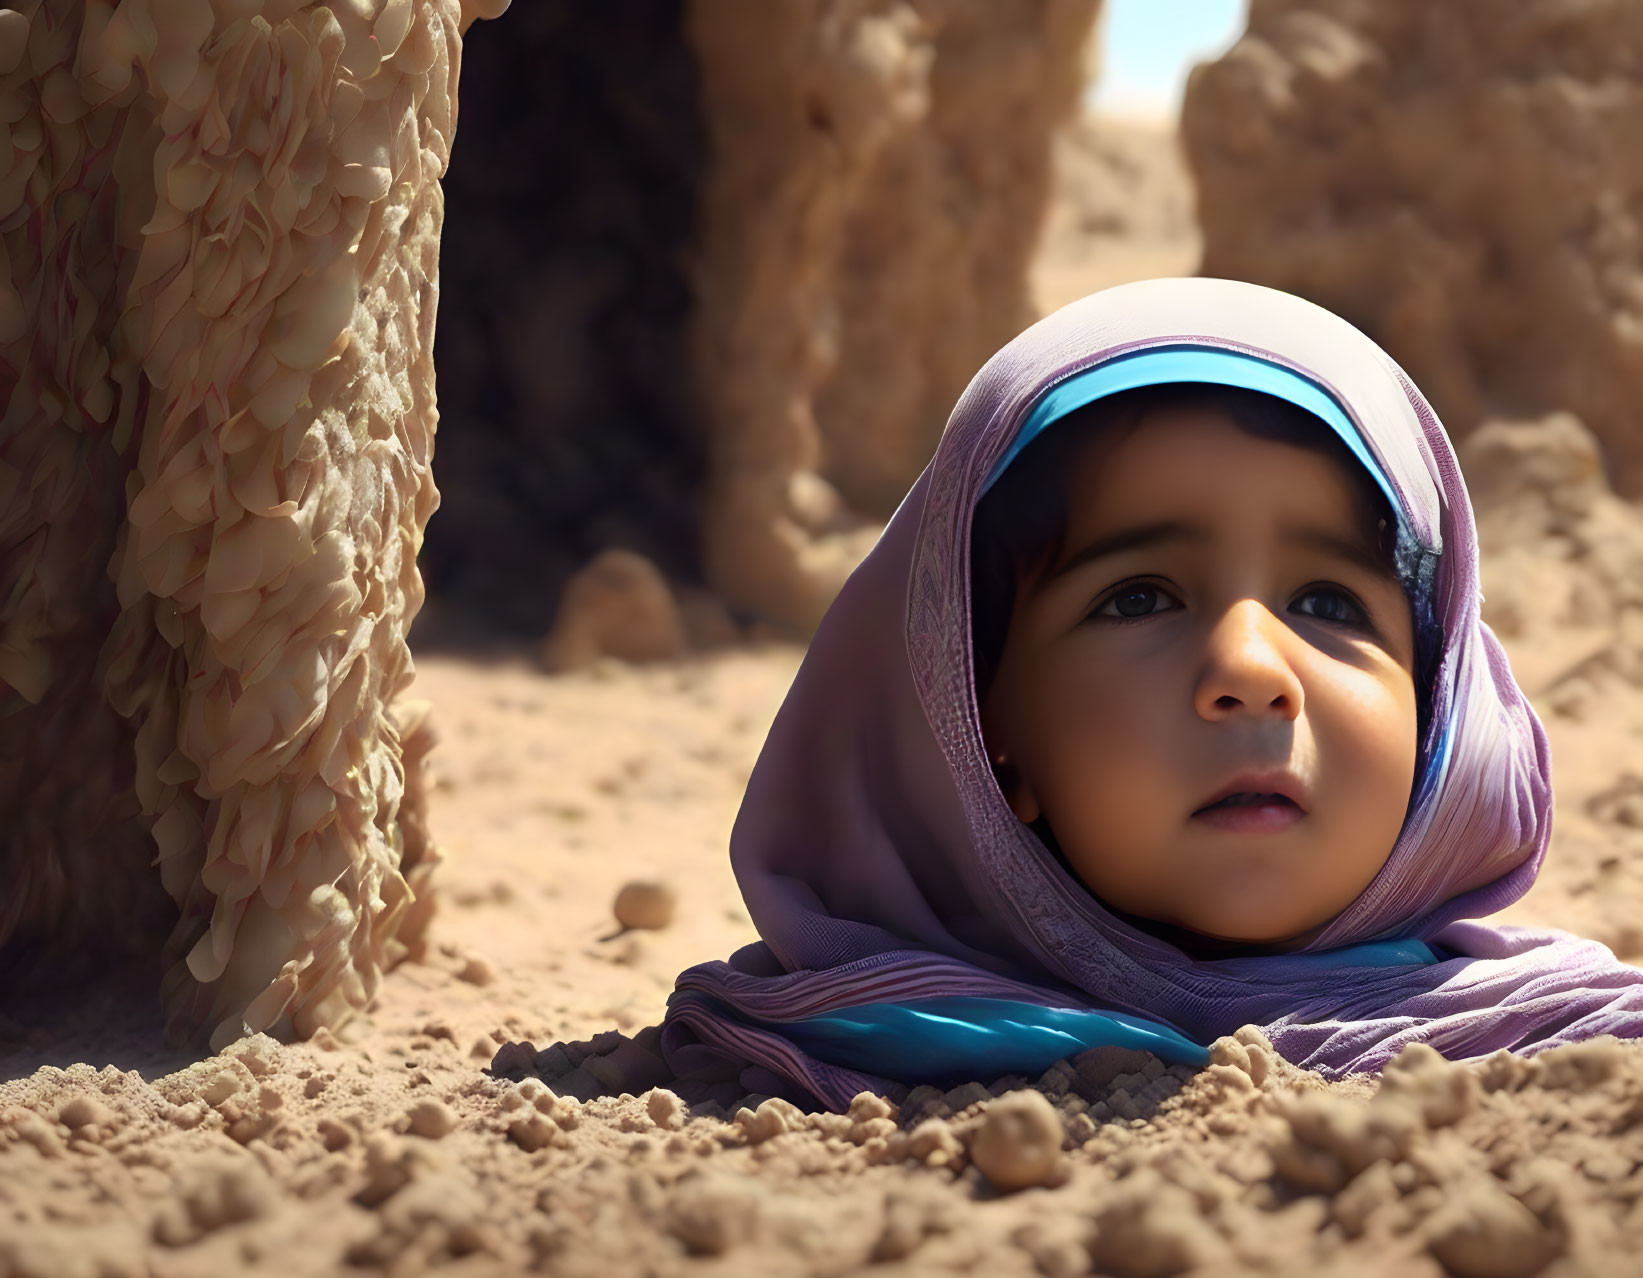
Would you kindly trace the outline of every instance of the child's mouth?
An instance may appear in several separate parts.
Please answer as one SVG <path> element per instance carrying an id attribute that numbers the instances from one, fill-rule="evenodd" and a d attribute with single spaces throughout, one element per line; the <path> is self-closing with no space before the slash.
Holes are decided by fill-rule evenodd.
<path id="1" fill-rule="evenodd" d="M 1298 821 L 1305 813 L 1287 796 L 1275 794 L 1240 793 L 1229 796 L 1194 813 L 1193 817 L 1222 830 L 1244 833 L 1270 833 L 1284 829 Z"/>

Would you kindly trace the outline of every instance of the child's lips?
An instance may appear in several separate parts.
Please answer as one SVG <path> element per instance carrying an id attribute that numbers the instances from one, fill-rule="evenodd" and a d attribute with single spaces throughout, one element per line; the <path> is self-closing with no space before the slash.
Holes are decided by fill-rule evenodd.
<path id="1" fill-rule="evenodd" d="M 1204 809 L 1194 814 L 1193 820 L 1227 832 L 1251 834 L 1266 834 L 1278 832 L 1288 828 L 1307 815 L 1293 802 L 1278 796 L 1272 796 L 1262 801 L 1253 803 L 1225 804 Z"/>
<path id="2" fill-rule="evenodd" d="M 1195 813 L 1205 812 L 1219 805 L 1225 806 L 1230 801 L 1249 801 L 1259 796 L 1279 800 L 1286 800 L 1293 805 L 1304 815 L 1308 807 L 1308 790 L 1300 778 L 1288 769 L 1249 770 L 1235 775 L 1218 790 L 1203 801 Z"/>

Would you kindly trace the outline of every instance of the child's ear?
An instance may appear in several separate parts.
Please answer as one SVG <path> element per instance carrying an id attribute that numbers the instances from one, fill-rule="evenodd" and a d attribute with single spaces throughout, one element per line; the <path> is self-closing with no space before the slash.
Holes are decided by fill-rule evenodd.
<path id="1" fill-rule="evenodd" d="M 1041 816 L 1041 809 L 1035 794 L 1018 767 L 1009 758 L 1007 754 L 1002 753 L 992 756 L 992 770 L 999 787 L 1012 811 L 1025 824 L 1031 824 Z"/>

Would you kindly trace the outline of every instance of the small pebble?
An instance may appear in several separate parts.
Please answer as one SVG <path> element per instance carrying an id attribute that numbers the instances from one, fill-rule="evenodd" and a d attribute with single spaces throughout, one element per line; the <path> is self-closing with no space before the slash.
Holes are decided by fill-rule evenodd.
<path id="1" fill-rule="evenodd" d="M 200 1098 L 210 1105 L 218 1105 L 241 1090 L 241 1078 L 231 1070 L 223 1070 L 214 1074 L 199 1091 Z"/>
<path id="2" fill-rule="evenodd" d="M 632 881 L 622 886 L 615 899 L 613 909 L 616 920 L 622 927 L 653 930 L 665 928 L 673 921 L 677 905 L 677 893 L 671 885 L 657 881 Z"/>
<path id="3" fill-rule="evenodd" d="M 470 955 L 457 974 L 459 979 L 470 984 L 482 987 L 489 986 L 495 983 L 497 976 L 494 966 L 489 960 L 479 955 Z"/>
<path id="4" fill-rule="evenodd" d="M 1011 1093 L 989 1104 L 970 1148 L 971 1160 L 1000 1191 L 1008 1192 L 1052 1183 L 1061 1175 L 1063 1132 L 1059 1117 L 1043 1094 L 1030 1090 Z"/>
<path id="5" fill-rule="evenodd" d="M 319 1050 L 330 1052 L 341 1050 L 342 1045 L 330 1029 L 324 1026 L 319 1026 L 309 1038 L 310 1044 Z"/>
<path id="6" fill-rule="evenodd" d="M 963 1147 L 958 1137 L 946 1121 L 938 1117 L 926 1119 L 913 1128 L 909 1135 L 908 1154 L 931 1166 L 944 1166 L 957 1163 L 963 1157 Z"/>
<path id="7" fill-rule="evenodd" d="M 884 1097 L 872 1092 L 865 1091 L 857 1094 L 852 1100 L 848 1109 L 849 1118 L 855 1122 L 865 1122 L 873 1119 L 896 1118 L 896 1108 Z"/>
<path id="8" fill-rule="evenodd" d="M 750 1144 L 758 1145 L 777 1136 L 801 1129 L 804 1124 L 804 1113 L 790 1102 L 778 1097 L 768 1097 L 759 1103 L 756 1109 L 740 1108 L 731 1120 L 743 1132 Z"/>
<path id="9" fill-rule="evenodd" d="M 555 1142 L 559 1137 L 560 1129 L 541 1114 L 533 1112 L 527 1117 L 508 1124 L 507 1133 L 511 1140 L 527 1153 L 533 1153 Z"/>
<path id="10" fill-rule="evenodd" d="M 116 1116 L 110 1108 L 90 1096 L 75 1096 L 63 1105 L 58 1113 L 58 1121 L 72 1130 L 78 1131 L 87 1127 L 106 1127 L 114 1122 Z"/>
<path id="11" fill-rule="evenodd" d="M 454 1129 L 458 1122 L 457 1115 L 446 1105 L 438 1100 L 429 1098 L 418 1102 L 408 1112 L 409 1132 L 417 1136 L 434 1140 L 442 1138 Z"/>
<path id="12" fill-rule="evenodd" d="M 680 1098 L 673 1092 L 663 1088 L 656 1088 L 649 1093 L 646 1103 L 647 1114 L 657 1126 L 666 1130 L 677 1130 L 683 1123 L 685 1118 L 684 1105 Z"/>

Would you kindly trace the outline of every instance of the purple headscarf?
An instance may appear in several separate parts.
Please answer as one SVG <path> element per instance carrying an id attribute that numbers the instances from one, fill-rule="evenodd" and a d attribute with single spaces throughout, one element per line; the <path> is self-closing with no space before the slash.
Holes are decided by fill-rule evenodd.
<path id="1" fill-rule="evenodd" d="M 1463 922 L 1516 902 L 1535 880 L 1549 840 L 1552 801 L 1547 740 L 1494 635 L 1481 620 L 1474 519 L 1455 457 L 1437 417 L 1408 377 L 1374 342 L 1334 314 L 1288 294 L 1243 283 L 1194 277 L 1127 284 L 1083 299 L 1033 325 L 986 363 L 959 400 L 931 462 L 824 618 L 762 750 L 731 837 L 731 860 L 761 943 L 680 974 L 661 1039 L 668 1066 L 687 1077 L 735 1076 L 770 1091 L 776 1081 L 840 1108 L 859 1090 L 893 1090 L 897 1082 L 822 1062 L 782 1035 L 782 1024 L 848 1007 L 959 995 L 1115 1011 L 1163 1022 L 1198 1042 L 1258 1024 L 1286 1058 L 1332 1077 L 1377 1068 L 1414 1040 L 1455 1058 L 1542 1048 L 1603 1034 L 1643 1035 L 1643 971 L 1618 962 L 1606 947 L 1562 933 Z M 1336 397 L 1395 490 L 1407 530 L 1437 561 L 1431 608 L 1442 631 L 1428 743 L 1441 743 L 1387 862 L 1363 893 L 1300 952 L 1260 957 L 1201 960 L 1112 916 L 1013 813 L 996 784 L 981 741 L 971 646 L 969 539 L 972 515 L 987 478 L 1037 400 L 1057 382 L 1120 355 L 1159 346 L 1195 346 L 1249 354 L 1292 369 Z M 1441 960 L 1427 965 L 1320 964 L 1320 952 L 1396 937 L 1432 942 Z"/>

